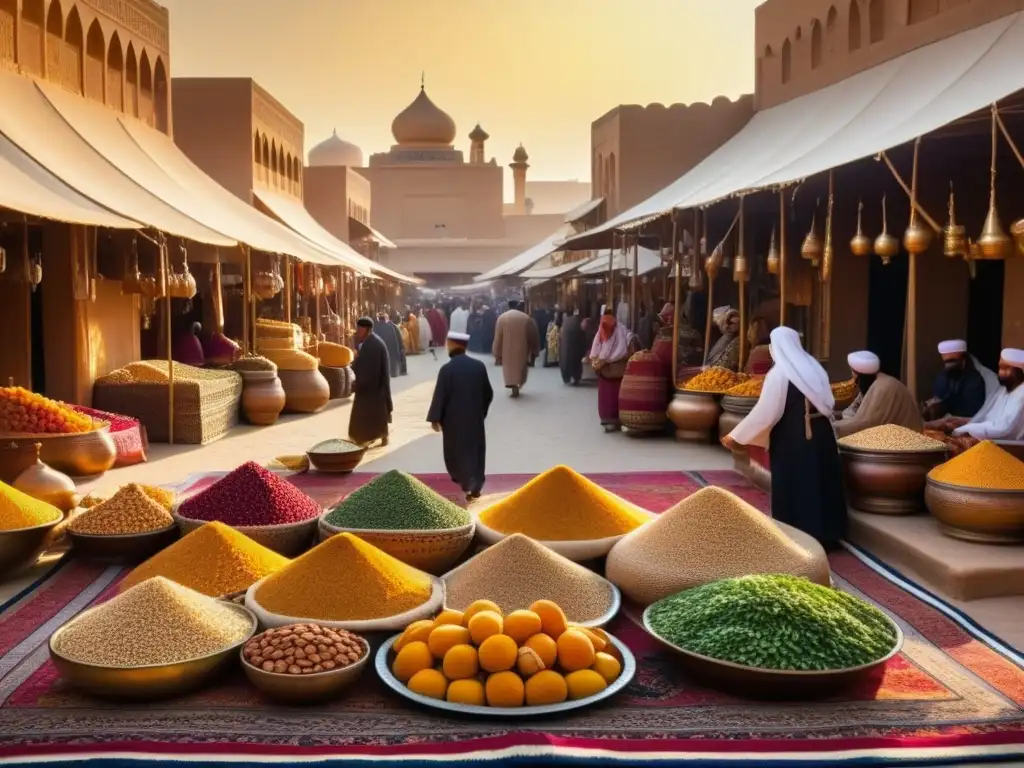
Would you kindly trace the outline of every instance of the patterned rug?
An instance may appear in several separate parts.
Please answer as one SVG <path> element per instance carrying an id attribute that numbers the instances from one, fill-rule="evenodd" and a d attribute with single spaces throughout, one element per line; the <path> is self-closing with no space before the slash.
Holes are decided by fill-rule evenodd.
<path id="1" fill-rule="evenodd" d="M 594 763 L 780 766 L 846 764 L 944 765 L 960 761 L 1003 761 L 1024 755 L 1024 659 L 946 604 L 854 548 L 830 556 L 836 584 L 879 605 L 899 622 L 906 636 L 905 650 L 872 680 L 829 700 L 803 703 L 769 703 L 734 698 L 697 685 L 680 673 L 672 657 L 659 649 L 637 625 L 638 610 L 629 606 L 610 628 L 635 652 L 640 669 L 628 689 L 609 703 L 565 717 L 522 721 L 461 719 L 410 706 L 383 688 L 369 669 L 356 689 L 339 701 L 314 708 L 283 708 L 266 703 L 237 671 L 213 687 L 181 699 L 128 707 L 84 698 L 63 686 L 47 657 L 46 638 L 80 610 L 113 594 L 123 570 L 68 559 L 0 609 L 0 763 L 13 766 L 91 758 L 104 766 L 186 762 L 191 766 L 236 763 L 404 765 L 502 763 L 521 765 Z M 595 474 L 590 478 L 639 505 L 660 512 L 707 483 L 725 486 L 764 509 L 768 499 L 733 472 L 681 473 Z M 306 474 L 290 476 L 292 482 L 327 505 L 373 476 L 364 473 L 341 478 Z M 508 475 L 489 478 L 487 493 L 513 490 L 529 477 Z M 427 475 L 420 478 L 442 493 L 456 499 L 459 494 L 447 477 Z M 212 482 L 215 476 L 189 478 L 180 489 L 192 492 Z"/>

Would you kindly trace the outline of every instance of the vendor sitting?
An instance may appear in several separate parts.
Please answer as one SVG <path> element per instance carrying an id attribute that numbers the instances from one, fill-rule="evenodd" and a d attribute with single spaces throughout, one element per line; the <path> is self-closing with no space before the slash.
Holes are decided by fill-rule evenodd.
<path id="1" fill-rule="evenodd" d="M 972 419 L 961 417 L 948 417 L 938 422 L 935 428 L 952 435 L 951 448 L 955 454 L 982 440 L 1007 441 L 1024 440 L 1024 386 L 1024 350 L 1009 348 L 1002 351 L 999 366 L 999 381 L 1001 388 Z"/>
<path id="2" fill-rule="evenodd" d="M 899 380 L 880 372 L 880 361 L 877 355 L 869 351 L 858 351 L 850 354 L 847 359 L 855 377 L 862 397 L 855 413 L 848 418 L 844 412 L 843 418 L 833 424 L 837 437 L 842 438 L 872 427 L 894 424 L 919 432 L 923 430 L 923 423 L 916 400 L 905 385 Z"/>
<path id="3" fill-rule="evenodd" d="M 998 377 L 992 372 L 980 365 L 976 358 L 969 354 L 966 342 L 962 340 L 947 340 L 938 344 L 938 351 L 942 359 L 944 368 L 935 379 L 933 397 L 922 405 L 922 412 L 929 429 L 939 428 L 936 422 L 949 417 L 970 419 L 980 412 L 990 397 L 995 395 L 998 389 Z"/>

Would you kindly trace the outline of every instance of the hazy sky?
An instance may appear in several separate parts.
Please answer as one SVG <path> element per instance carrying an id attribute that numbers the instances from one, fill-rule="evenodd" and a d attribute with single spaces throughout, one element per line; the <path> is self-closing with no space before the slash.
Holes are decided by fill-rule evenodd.
<path id="1" fill-rule="evenodd" d="M 306 123 L 306 151 L 337 128 L 340 136 L 359 145 L 366 155 L 391 147 L 390 121 L 417 95 L 422 70 L 429 96 L 455 119 L 459 132 L 456 147 L 468 153 L 467 135 L 478 119 L 490 135 L 487 152 L 505 166 L 520 141 L 529 150 L 532 179 L 590 179 L 590 122 L 620 103 L 708 101 L 720 93 L 731 97 L 753 90 L 753 10 L 759 0 L 338 0 L 158 0 L 171 10 L 172 76 L 250 76 Z"/>

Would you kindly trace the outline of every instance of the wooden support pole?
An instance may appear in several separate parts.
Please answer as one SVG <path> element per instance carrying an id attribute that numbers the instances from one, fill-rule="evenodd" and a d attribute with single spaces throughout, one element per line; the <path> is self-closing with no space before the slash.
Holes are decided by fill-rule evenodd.
<path id="1" fill-rule="evenodd" d="M 787 252 L 787 237 L 786 216 L 785 189 L 780 189 L 779 194 L 780 237 L 779 248 L 779 271 L 778 276 L 780 300 L 780 312 L 779 325 L 784 326 L 786 322 Z"/>
<path id="2" fill-rule="evenodd" d="M 748 271 L 738 275 L 738 298 L 740 319 L 739 352 L 738 370 L 743 371 L 747 353 L 747 308 L 746 285 L 749 274 L 749 264 L 746 258 L 745 203 L 745 197 L 741 195 L 740 200 L 739 225 L 737 251 L 737 255 L 743 255 L 744 269 Z M 736 260 L 734 256 L 734 270 L 735 268 Z"/>
<path id="3" fill-rule="evenodd" d="M 638 285 L 639 277 L 638 273 L 639 269 L 639 233 L 634 237 L 633 252 L 633 257 L 632 274 L 630 294 L 630 332 L 636 333 L 638 326 Z"/>
<path id="4" fill-rule="evenodd" d="M 256 352 L 254 340 L 250 345 L 250 331 L 249 306 L 251 299 L 251 271 L 250 254 L 244 247 L 240 245 L 243 258 L 242 262 L 243 280 L 243 316 L 242 320 L 243 338 L 243 342 L 242 346 L 245 353 Z"/>
<path id="5" fill-rule="evenodd" d="M 678 362 L 679 334 L 681 307 L 681 264 L 682 260 L 678 242 L 678 211 L 672 210 L 672 240 L 671 249 L 673 267 L 675 271 L 674 278 L 674 304 L 673 327 L 671 346 L 671 383 L 673 388 L 678 380 Z"/>
<path id="6" fill-rule="evenodd" d="M 175 386 L 175 375 L 173 355 L 172 304 L 169 288 L 170 262 L 166 239 L 162 238 L 160 245 L 160 268 L 163 275 L 163 281 L 166 287 L 164 292 L 165 312 L 164 316 L 166 348 L 168 367 L 168 441 L 169 445 L 174 445 L 174 428 L 175 406 L 174 400 Z"/>
<path id="7" fill-rule="evenodd" d="M 292 305 L 294 292 L 292 286 L 292 267 L 290 257 L 286 255 L 283 256 L 284 270 L 284 290 L 285 294 L 284 301 L 284 320 L 288 323 L 292 323 Z"/>
<path id="8" fill-rule="evenodd" d="M 906 383 L 908 388 L 915 398 L 917 397 L 917 331 L 916 326 L 917 270 L 916 257 L 915 253 L 908 253 L 908 274 L 906 308 L 906 362 L 907 368 Z M 918 165 L 920 143 L 920 137 L 914 144 L 911 196 L 911 205 L 916 205 L 917 197 Z"/>

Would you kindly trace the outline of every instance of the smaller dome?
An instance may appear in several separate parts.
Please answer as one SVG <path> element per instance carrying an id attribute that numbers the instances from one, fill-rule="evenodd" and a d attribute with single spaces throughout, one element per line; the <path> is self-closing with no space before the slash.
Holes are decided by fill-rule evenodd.
<path id="1" fill-rule="evenodd" d="M 529 157 L 526 151 L 521 142 L 514 153 L 513 158 L 514 163 L 524 163 L 528 161 Z"/>
<path id="2" fill-rule="evenodd" d="M 475 127 L 469 135 L 470 140 L 476 142 L 482 142 L 487 140 L 490 138 L 486 131 L 485 131 L 478 122 Z"/>
<path id="3" fill-rule="evenodd" d="M 432 102 L 421 85 L 421 90 L 413 102 L 394 119 L 392 125 L 392 133 L 398 145 L 428 145 L 451 146 L 456 138 L 457 131 L 455 122 L 449 115 Z"/>
<path id="4" fill-rule="evenodd" d="M 361 167 L 363 163 L 363 153 L 359 147 L 349 142 L 342 140 L 335 129 L 331 137 L 321 142 L 311 149 L 309 153 L 309 163 L 310 167 L 335 166 Z"/>

